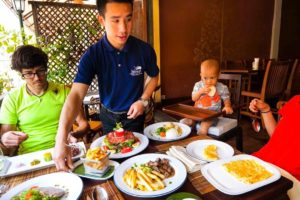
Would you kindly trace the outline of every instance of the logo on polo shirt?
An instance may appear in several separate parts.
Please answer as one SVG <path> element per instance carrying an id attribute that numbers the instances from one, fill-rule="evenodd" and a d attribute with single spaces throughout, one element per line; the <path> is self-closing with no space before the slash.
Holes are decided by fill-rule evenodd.
<path id="1" fill-rule="evenodd" d="M 140 66 L 134 66 L 131 70 L 130 75 L 133 76 L 138 76 L 143 74 L 142 71 L 142 67 Z"/>

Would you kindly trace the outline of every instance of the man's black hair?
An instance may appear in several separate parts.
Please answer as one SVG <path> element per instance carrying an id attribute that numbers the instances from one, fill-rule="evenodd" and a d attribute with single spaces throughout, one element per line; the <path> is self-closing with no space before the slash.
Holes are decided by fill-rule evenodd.
<path id="1" fill-rule="evenodd" d="M 24 69 L 27 69 L 36 67 L 40 66 L 46 69 L 46 71 L 48 67 L 47 62 L 48 64 L 48 58 L 47 54 L 43 52 L 40 48 L 35 47 L 31 45 L 21 45 L 23 46 L 19 46 L 13 54 L 12 57 L 12 69 L 21 72 L 23 68 Z"/>
<path id="2" fill-rule="evenodd" d="M 135 0 L 97 0 L 96 3 L 99 14 L 104 17 L 106 5 L 108 3 L 114 3 L 112 2 L 119 3 L 130 3 L 133 8 L 133 1 Z"/>

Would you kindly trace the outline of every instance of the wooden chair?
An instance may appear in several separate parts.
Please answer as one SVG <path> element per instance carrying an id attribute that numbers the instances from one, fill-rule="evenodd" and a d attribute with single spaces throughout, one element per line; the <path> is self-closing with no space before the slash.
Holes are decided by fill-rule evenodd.
<path id="1" fill-rule="evenodd" d="M 260 92 L 242 91 L 242 96 L 244 97 L 257 98 L 261 100 L 266 102 L 269 100 L 277 100 L 283 95 L 284 91 L 286 88 L 288 77 L 290 70 L 291 61 L 290 60 L 286 61 L 274 61 L 270 60 L 267 65 L 266 70 L 264 76 L 262 87 Z M 247 102 L 247 104 L 241 112 L 242 116 L 243 115 L 249 116 L 253 118 L 259 118 L 260 120 L 260 116 L 252 113 L 248 110 L 248 106 L 249 102 Z"/>
<path id="2" fill-rule="evenodd" d="M 154 93 L 153 91 L 151 98 L 150 96 L 149 104 L 145 111 L 145 116 L 144 127 L 148 126 L 149 125 L 154 123 L 154 114 L 156 106 L 155 98 L 156 94 L 156 92 L 162 87 L 159 85 L 155 88 Z"/>
<path id="3" fill-rule="evenodd" d="M 234 112 L 232 115 L 228 115 L 225 117 L 220 117 L 218 118 L 218 122 L 216 126 L 213 126 L 208 129 L 208 135 L 213 138 L 218 140 L 225 141 L 235 136 L 236 138 L 236 148 L 241 151 L 243 151 L 243 133 L 242 129 L 239 125 L 240 115 L 240 108 L 241 84 L 242 80 L 241 79 L 242 74 L 220 74 L 219 79 L 218 81 L 222 82 L 226 85 L 227 85 L 230 92 L 230 98 Z M 192 105 L 193 103 L 190 99 L 189 101 L 185 101 L 182 103 Z"/>
<path id="4" fill-rule="evenodd" d="M 88 121 L 89 126 L 88 130 L 87 130 L 83 132 L 78 132 L 78 128 L 79 128 L 78 124 L 76 123 L 73 124 L 73 132 L 76 134 L 72 134 L 74 137 L 78 138 L 82 138 L 83 141 L 87 144 L 91 143 L 95 135 L 103 136 L 102 135 L 102 130 L 103 126 L 101 121 Z"/>
<path id="5" fill-rule="evenodd" d="M 230 98 L 231 102 L 234 112 L 232 115 L 228 115 L 224 117 L 219 117 L 219 119 L 218 123 L 215 127 L 211 127 L 208 131 L 208 135 L 213 138 L 218 140 L 225 141 L 235 136 L 236 138 L 236 148 L 241 151 L 243 151 L 243 133 L 242 129 L 239 125 L 240 115 L 240 102 L 242 83 L 242 75 L 238 74 L 220 74 L 219 79 L 219 81 L 227 85 L 230 92 Z M 218 131 L 219 135 L 214 135 L 212 131 L 215 129 L 219 129 Z"/>
<path id="6" fill-rule="evenodd" d="M 300 93 L 299 84 L 300 86 L 300 64 L 299 59 L 295 59 L 295 60 L 292 67 L 291 72 L 289 76 L 289 77 L 286 89 L 284 93 L 284 100 L 288 100 L 294 95 L 298 92 L 299 93 Z M 298 91 L 297 90 L 298 88 Z"/>

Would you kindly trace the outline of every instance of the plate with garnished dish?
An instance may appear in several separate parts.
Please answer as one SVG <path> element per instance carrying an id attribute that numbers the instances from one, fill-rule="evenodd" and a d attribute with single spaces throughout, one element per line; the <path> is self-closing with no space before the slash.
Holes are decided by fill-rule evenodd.
<path id="1" fill-rule="evenodd" d="M 83 183 L 81 179 L 77 176 L 71 173 L 61 172 L 52 173 L 36 177 L 28 180 L 12 188 L 1 197 L 1 199 L 11 199 L 13 200 L 24 199 L 30 195 L 31 197 L 35 197 L 35 199 L 47 199 L 51 196 L 55 195 L 56 199 L 62 200 L 73 199 L 79 199 L 83 188 Z"/>
<path id="2" fill-rule="evenodd" d="M 10 164 L 6 173 L 0 174 L 0 177 L 7 177 L 25 173 L 54 166 L 55 164 L 52 158 L 53 152 L 54 152 L 54 148 L 50 148 L 52 149 L 48 149 L 30 153 L 20 155 L 11 157 L 6 157 Z M 86 148 L 83 142 L 77 142 L 79 143 L 75 143 L 68 145 L 71 150 L 72 156 L 72 160 L 74 161 L 85 155 Z"/>
<path id="3" fill-rule="evenodd" d="M 125 131 L 125 132 L 124 136 L 120 137 L 116 135 L 112 132 L 95 140 L 91 145 L 91 148 L 100 147 L 105 151 L 110 152 L 109 158 L 112 159 L 119 159 L 129 157 L 137 154 L 144 150 L 148 146 L 149 142 L 148 138 L 145 136 L 139 133 L 135 132 Z"/>
<path id="4" fill-rule="evenodd" d="M 188 136 L 191 132 L 191 128 L 185 124 L 180 123 L 176 122 L 161 122 L 153 124 L 152 124 L 148 126 L 144 129 L 144 133 L 149 139 L 153 140 L 166 142 L 178 140 L 182 139 Z"/>

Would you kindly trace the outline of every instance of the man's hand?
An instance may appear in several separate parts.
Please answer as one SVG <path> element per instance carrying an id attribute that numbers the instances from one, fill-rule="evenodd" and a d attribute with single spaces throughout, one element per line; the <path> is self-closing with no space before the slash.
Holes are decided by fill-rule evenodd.
<path id="1" fill-rule="evenodd" d="M 7 132 L 6 132 L 2 135 L 1 140 L 2 144 L 6 147 L 10 148 L 11 147 L 15 147 L 19 145 L 22 142 L 28 138 L 28 135 L 22 132 L 18 131 L 9 131 Z"/>
<path id="2" fill-rule="evenodd" d="M 66 171 L 66 172 L 74 168 L 73 165 L 71 153 L 70 148 L 67 147 L 65 143 L 57 142 L 56 143 L 54 151 L 53 159 L 55 163 L 56 167 L 58 171 Z"/>
<path id="3" fill-rule="evenodd" d="M 139 101 L 134 102 L 131 106 L 127 114 L 127 118 L 130 119 L 134 119 L 140 115 L 142 115 L 144 112 L 144 107 L 142 101 L 138 100 Z"/>

